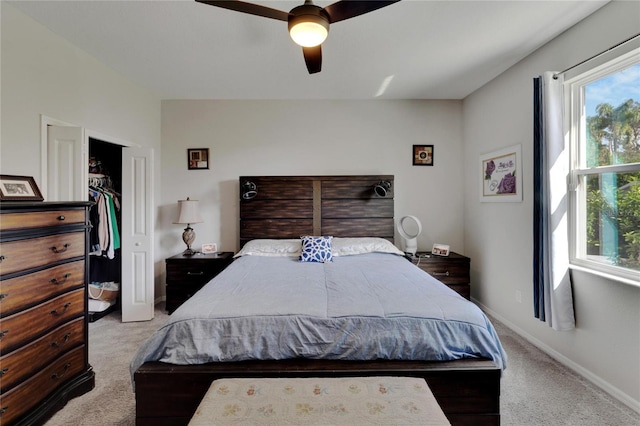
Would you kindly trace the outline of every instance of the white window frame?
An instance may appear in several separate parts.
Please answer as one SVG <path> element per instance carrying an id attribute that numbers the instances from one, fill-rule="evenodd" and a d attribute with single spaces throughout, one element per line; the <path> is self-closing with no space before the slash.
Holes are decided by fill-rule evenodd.
<path id="1" fill-rule="evenodd" d="M 565 75 L 564 92 L 565 116 L 565 132 L 570 149 L 570 162 L 571 170 L 569 178 L 569 233 L 570 267 L 598 275 L 613 280 L 640 287 L 640 272 L 629 269 L 594 261 L 587 258 L 586 251 L 586 190 L 584 186 L 586 176 L 607 173 L 615 173 L 636 172 L 640 171 L 640 163 L 604 166 L 590 168 L 586 168 L 586 157 L 580 148 L 583 140 L 587 137 L 583 134 L 586 127 L 585 98 L 585 86 L 595 81 L 640 62 L 640 39 L 622 51 L 618 51 L 613 54 L 605 54 L 587 68 L 582 66 Z"/>

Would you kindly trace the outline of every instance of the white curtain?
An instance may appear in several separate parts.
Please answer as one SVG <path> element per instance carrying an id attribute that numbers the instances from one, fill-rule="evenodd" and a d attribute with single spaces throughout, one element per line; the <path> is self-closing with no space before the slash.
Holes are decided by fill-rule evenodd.
<path id="1" fill-rule="evenodd" d="M 569 174 L 569 151 L 563 130 L 563 79 L 561 75 L 554 79 L 554 72 L 546 72 L 535 83 L 534 152 L 535 161 L 534 182 L 534 223 L 534 293 L 536 317 L 546 322 L 556 330 L 562 331 L 574 329 L 575 325 L 571 280 L 569 267 L 568 226 L 568 204 L 567 181 Z"/>

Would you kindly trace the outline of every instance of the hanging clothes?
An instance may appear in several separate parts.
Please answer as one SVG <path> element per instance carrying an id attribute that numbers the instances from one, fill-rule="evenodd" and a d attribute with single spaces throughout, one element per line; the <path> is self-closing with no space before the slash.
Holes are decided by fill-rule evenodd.
<path id="1" fill-rule="evenodd" d="M 119 210 L 120 204 L 118 198 L 119 194 L 107 187 L 101 185 L 110 184 L 110 178 L 101 176 L 102 177 L 90 176 L 89 196 L 90 200 L 96 203 L 90 214 L 92 220 L 92 224 L 96 231 L 91 233 L 91 254 L 96 255 L 103 255 L 110 259 L 114 259 L 115 255 L 115 251 L 121 247 L 120 236 L 118 225 L 116 210 Z"/>

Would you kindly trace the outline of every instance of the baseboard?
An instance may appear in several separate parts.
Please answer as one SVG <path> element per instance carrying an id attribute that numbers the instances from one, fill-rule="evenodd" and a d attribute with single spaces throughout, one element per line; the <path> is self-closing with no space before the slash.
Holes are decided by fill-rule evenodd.
<path id="1" fill-rule="evenodd" d="M 607 393 L 636 412 L 640 413 L 640 401 L 637 401 L 627 394 L 591 372 L 555 350 L 517 326 L 496 312 L 474 299 L 471 300 L 479 306 L 482 310 L 502 323 L 511 330 L 566 367 L 588 380 Z"/>

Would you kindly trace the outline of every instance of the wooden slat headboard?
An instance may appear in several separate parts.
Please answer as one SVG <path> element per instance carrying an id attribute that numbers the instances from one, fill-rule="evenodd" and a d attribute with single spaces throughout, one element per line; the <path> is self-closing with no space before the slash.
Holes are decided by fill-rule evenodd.
<path id="1" fill-rule="evenodd" d="M 239 178 L 240 192 L 240 247 L 251 239 L 266 238 L 278 239 L 287 238 L 298 238 L 303 235 L 330 235 L 338 237 L 381 237 L 394 242 L 394 222 L 393 175 L 345 175 L 343 176 L 243 176 Z M 392 186 L 384 197 L 377 195 L 373 188 L 382 181 L 388 181 Z M 257 193 L 251 200 L 243 198 L 244 189 L 252 185 L 247 183 L 252 183 Z"/>

